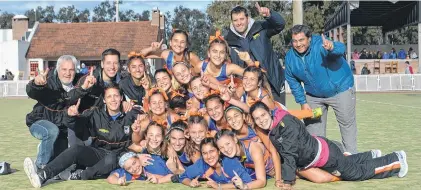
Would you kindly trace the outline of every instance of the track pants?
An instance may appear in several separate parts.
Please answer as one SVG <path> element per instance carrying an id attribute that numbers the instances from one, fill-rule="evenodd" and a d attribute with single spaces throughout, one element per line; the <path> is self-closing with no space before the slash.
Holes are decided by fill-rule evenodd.
<path id="1" fill-rule="evenodd" d="M 327 162 L 321 169 L 325 170 L 333 175 L 341 178 L 345 181 L 359 181 L 371 179 L 373 178 L 378 179 L 390 177 L 398 174 L 400 170 L 400 163 L 398 157 L 395 153 L 391 153 L 381 157 L 372 159 L 367 152 L 363 153 L 356 154 L 349 156 L 344 156 L 337 145 L 331 141 L 324 138 L 328 144 L 329 150 L 329 157 Z"/>

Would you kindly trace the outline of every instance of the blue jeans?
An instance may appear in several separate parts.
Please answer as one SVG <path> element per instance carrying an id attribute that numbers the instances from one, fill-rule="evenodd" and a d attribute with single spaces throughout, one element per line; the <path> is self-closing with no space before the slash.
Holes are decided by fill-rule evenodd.
<path id="1" fill-rule="evenodd" d="M 58 127 L 56 125 L 49 121 L 45 120 L 40 120 L 33 123 L 30 127 L 30 132 L 32 136 L 40 140 L 41 140 L 41 142 L 38 149 L 38 153 L 37 157 L 36 162 L 35 164 L 40 168 L 47 164 L 53 156 L 54 154 L 54 148 L 55 142 L 58 136 L 60 131 Z"/>

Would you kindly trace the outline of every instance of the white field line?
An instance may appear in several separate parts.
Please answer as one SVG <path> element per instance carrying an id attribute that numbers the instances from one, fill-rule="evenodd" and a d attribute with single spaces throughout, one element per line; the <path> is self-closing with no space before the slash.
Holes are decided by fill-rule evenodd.
<path id="1" fill-rule="evenodd" d="M 421 109 L 421 107 L 412 106 L 402 105 L 388 103 L 376 101 L 364 100 L 360 99 L 356 99 L 357 101 L 366 102 L 380 104 L 394 106 L 399 107 L 410 108 L 417 109 Z"/>

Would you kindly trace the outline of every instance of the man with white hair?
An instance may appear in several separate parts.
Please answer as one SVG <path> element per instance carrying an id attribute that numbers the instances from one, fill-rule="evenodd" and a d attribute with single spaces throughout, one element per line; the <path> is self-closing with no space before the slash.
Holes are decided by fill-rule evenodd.
<path id="1" fill-rule="evenodd" d="M 27 84 L 26 89 L 27 95 L 31 98 L 37 101 L 31 112 L 26 117 L 26 123 L 29 128 L 31 135 L 42 141 L 38 147 L 38 155 L 35 163 L 38 168 L 42 168 L 51 160 L 58 155 L 68 147 L 67 132 L 67 127 L 63 121 L 65 111 L 68 106 L 77 103 L 69 101 L 68 92 L 75 87 L 74 85 L 80 77 L 76 76 L 76 69 L 78 65 L 77 59 L 71 55 L 62 55 L 57 61 L 56 69 L 50 71 L 48 68 L 42 72 Z"/>

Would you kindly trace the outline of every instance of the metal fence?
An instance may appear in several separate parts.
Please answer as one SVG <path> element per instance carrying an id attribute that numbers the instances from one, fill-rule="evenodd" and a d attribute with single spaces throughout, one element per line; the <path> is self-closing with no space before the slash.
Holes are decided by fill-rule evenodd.
<path id="1" fill-rule="evenodd" d="M 414 75 L 406 74 L 392 74 L 388 75 L 354 75 L 354 81 L 355 87 L 357 92 L 377 92 L 400 91 L 421 91 L 421 74 L 412 74 Z M 30 80 L 23 80 L 21 81 L 0 81 L 0 97 L 23 97 L 27 96 L 26 91 L 26 85 Z M 286 92 L 289 93 L 291 92 L 289 87 L 286 82 Z"/>
<path id="2" fill-rule="evenodd" d="M 379 92 L 402 91 L 421 91 L 421 74 L 385 74 L 381 75 L 354 75 L 354 84 L 357 92 Z M 286 93 L 290 93 L 291 91 L 287 83 L 286 86 Z"/>

